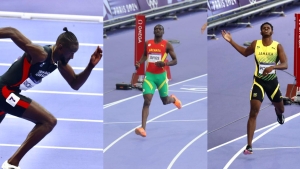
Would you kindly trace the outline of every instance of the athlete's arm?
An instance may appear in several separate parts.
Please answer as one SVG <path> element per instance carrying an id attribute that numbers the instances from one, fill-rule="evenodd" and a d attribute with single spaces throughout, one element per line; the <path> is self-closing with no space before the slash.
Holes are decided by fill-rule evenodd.
<path id="1" fill-rule="evenodd" d="M 255 50 L 256 41 L 253 41 L 250 46 L 249 46 L 246 48 L 243 47 L 234 42 L 232 38 L 230 33 L 225 31 L 226 30 L 222 30 L 222 34 L 223 38 L 227 41 L 242 55 L 246 57 L 248 57 L 248 56 L 253 54 L 255 52 L 254 48 Z"/>
<path id="2" fill-rule="evenodd" d="M 139 61 L 138 60 L 135 66 L 137 70 L 140 66 L 140 64 L 144 63 L 147 59 L 147 49 L 148 41 L 146 41 L 144 45 L 144 51 L 143 55 Z"/>
<path id="3" fill-rule="evenodd" d="M 287 59 L 286 55 L 283 48 L 281 44 L 278 44 L 277 49 L 278 57 L 279 55 L 280 64 L 272 66 L 265 68 L 263 74 L 264 76 L 271 72 L 272 70 L 273 72 L 273 69 L 283 70 L 288 68 Z"/>
<path id="4" fill-rule="evenodd" d="M 281 44 L 278 44 L 278 45 L 277 49 L 280 62 L 280 64 L 274 66 L 273 65 L 274 69 L 283 70 L 288 68 L 287 58 L 284 50 Z"/>
<path id="5" fill-rule="evenodd" d="M 166 66 L 173 66 L 177 64 L 177 59 L 176 54 L 172 45 L 169 41 L 167 44 L 167 53 L 169 53 L 172 59 L 173 60 L 168 62 L 167 61 Z"/>
<path id="6" fill-rule="evenodd" d="M 27 55 L 27 56 L 31 62 L 31 64 L 33 64 L 37 62 L 43 61 L 46 59 L 48 54 L 47 53 L 41 46 L 32 44 L 32 42 L 21 33 L 21 32 L 14 28 L 10 27 L 3 27 L 5 28 L 0 28 L 0 39 L 3 38 L 9 38 L 20 48 L 29 55 Z"/>
<path id="7" fill-rule="evenodd" d="M 72 89 L 77 90 L 85 83 L 89 76 L 92 70 L 102 58 L 102 51 L 100 47 L 97 47 L 96 51 L 92 54 L 90 61 L 88 65 L 85 69 L 85 70 L 78 74 L 75 74 L 75 73 L 71 66 L 68 64 L 64 66 L 59 61 L 58 65 L 58 68 L 61 74 L 71 87 Z"/>

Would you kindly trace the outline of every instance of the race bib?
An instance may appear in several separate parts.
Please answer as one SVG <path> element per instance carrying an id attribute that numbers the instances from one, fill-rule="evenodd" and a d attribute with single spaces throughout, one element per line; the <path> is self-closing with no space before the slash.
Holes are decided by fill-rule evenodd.
<path id="1" fill-rule="evenodd" d="M 35 85 L 40 83 L 40 81 L 36 81 L 32 80 L 29 76 L 20 86 L 20 90 L 27 90 L 35 86 Z"/>
<path id="2" fill-rule="evenodd" d="M 259 74 L 263 74 L 264 69 L 271 66 L 275 65 L 275 63 L 260 63 L 259 66 Z M 274 69 L 268 74 L 274 74 L 275 73 L 275 69 Z"/>
<path id="3" fill-rule="evenodd" d="M 153 63 L 158 62 L 156 61 L 161 61 L 161 54 L 149 54 L 148 62 Z"/>
<path id="4" fill-rule="evenodd" d="M 13 93 L 11 93 L 6 100 L 7 103 L 14 107 L 15 107 L 15 105 L 19 102 L 20 98 L 16 95 Z"/>

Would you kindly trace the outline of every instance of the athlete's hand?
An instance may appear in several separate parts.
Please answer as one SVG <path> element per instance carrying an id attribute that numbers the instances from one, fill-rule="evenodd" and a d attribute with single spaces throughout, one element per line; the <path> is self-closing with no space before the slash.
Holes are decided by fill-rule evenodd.
<path id="1" fill-rule="evenodd" d="M 92 55 L 90 60 L 90 64 L 94 67 L 96 66 L 101 59 L 102 57 L 102 49 L 98 46 L 94 53 Z"/>
<path id="2" fill-rule="evenodd" d="M 155 61 L 155 65 L 158 67 L 162 67 L 166 66 L 166 63 L 161 61 L 157 61 L 156 63 Z"/>
<path id="3" fill-rule="evenodd" d="M 272 66 L 265 68 L 262 75 L 265 76 L 267 75 L 274 70 L 274 67 Z"/>
<path id="4" fill-rule="evenodd" d="M 226 41 L 231 42 L 232 40 L 232 38 L 230 33 L 224 30 L 221 31 L 223 37 Z"/>
<path id="5" fill-rule="evenodd" d="M 140 67 L 140 63 L 138 62 L 137 61 L 135 65 L 136 69 L 136 70 Z"/>

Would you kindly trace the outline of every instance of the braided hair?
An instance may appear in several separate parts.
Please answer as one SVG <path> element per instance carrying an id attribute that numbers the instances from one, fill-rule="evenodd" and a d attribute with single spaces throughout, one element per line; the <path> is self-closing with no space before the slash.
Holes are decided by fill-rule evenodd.
<path id="1" fill-rule="evenodd" d="M 57 39 L 56 43 L 58 44 L 59 43 L 63 45 L 64 46 L 68 47 L 73 44 L 78 44 L 78 42 L 77 38 L 72 32 L 68 31 L 67 27 L 64 27 L 63 30 L 64 31 L 66 32 L 62 33 L 61 33 Z"/>

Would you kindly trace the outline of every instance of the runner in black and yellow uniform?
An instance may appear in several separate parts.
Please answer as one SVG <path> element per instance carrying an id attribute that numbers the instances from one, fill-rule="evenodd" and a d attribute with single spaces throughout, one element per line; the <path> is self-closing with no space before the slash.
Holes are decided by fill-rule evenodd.
<path id="1" fill-rule="evenodd" d="M 281 44 L 276 41 L 272 40 L 273 26 L 267 22 L 261 25 L 261 30 L 262 40 L 254 40 L 248 48 L 241 47 L 233 41 L 231 35 L 227 31 L 222 31 L 222 35 L 224 39 L 230 43 L 239 53 L 246 57 L 250 55 L 255 54 L 255 60 L 256 68 L 254 74 L 254 78 L 252 88 L 250 95 L 250 102 L 251 108 L 248 121 L 247 128 L 248 144 L 243 154 L 252 154 L 252 141 L 254 133 L 256 126 L 256 118 L 259 112 L 262 103 L 265 96 L 265 93 L 273 104 L 274 105 L 278 123 L 283 124 L 284 122 L 284 106 L 281 93 L 279 89 L 279 85 L 276 73 L 276 69 L 281 70 L 287 69 L 288 65 L 287 62 L 287 58 L 283 48 Z"/>
<path id="2" fill-rule="evenodd" d="M 163 33 L 164 33 L 164 29 L 162 25 L 155 25 L 154 30 L 155 38 L 146 42 L 145 45 L 144 54 L 140 61 L 136 65 L 137 69 L 142 62 L 143 64 L 146 60 L 148 61 L 144 80 L 143 85 L 143 91 L 144 103 L 142 113 L 142 127 L 135 129 L 136 134 L 146 137 L 146 123 L 149 112 L 149 107 L 154 93 L 157 87 L 162 101 L 164 105 L 172 103 L 179 109 L 181 108 L 181 104 L 180 100 L 175 97 L 174 95 L 168 96 L 168 82 L 167 75 L 166 71 L 164 67 L 167 66 L 172 66 L 177 64 L 177 59 L 172 45 L 167 41 L 162 39 Z M 164 61 L 169 53 L 173 61 L 167 62 Z"/>
<path id="3" fill-rule="evenodd" d="M 51 73 L 58 68 L 59 71 L 64 78 L 74 90 L 78 90 L 85 82 L 93 69 L 102 57 L 102 51 L 99 46 L 92 55 L 88 65 L 85 70 L 78 74 L 77 75 L 68 63 L 73 58 L 79 47 L 79 44 L 75 35 L 66 28 L 62 29 L 66 31 L 60 35 L 53 46 L 47 45 L 42 47 L 34 44 L 15 28 L 6 27 L 4 28 L 0 28 L 0 38 L 9 38 L 20 48 L 25 52 L 23 56 L 16 60 L 11 66 L 0 78 L 0 124 L 6 113 L 28 120 L 36 124 L 34 127 L 28 135 L 28 136 L 16 152 L 7 160 L 2 164 L 2 169 L 20 169 L 19 164 L 21 160 L 27 152 L 45 137 L 55 126 L 57 122 L 56 118 L 48 111 L 36 102 L 20 93 L 23 90 L 27 90 L 40 83 L 44 77 Z"/>

